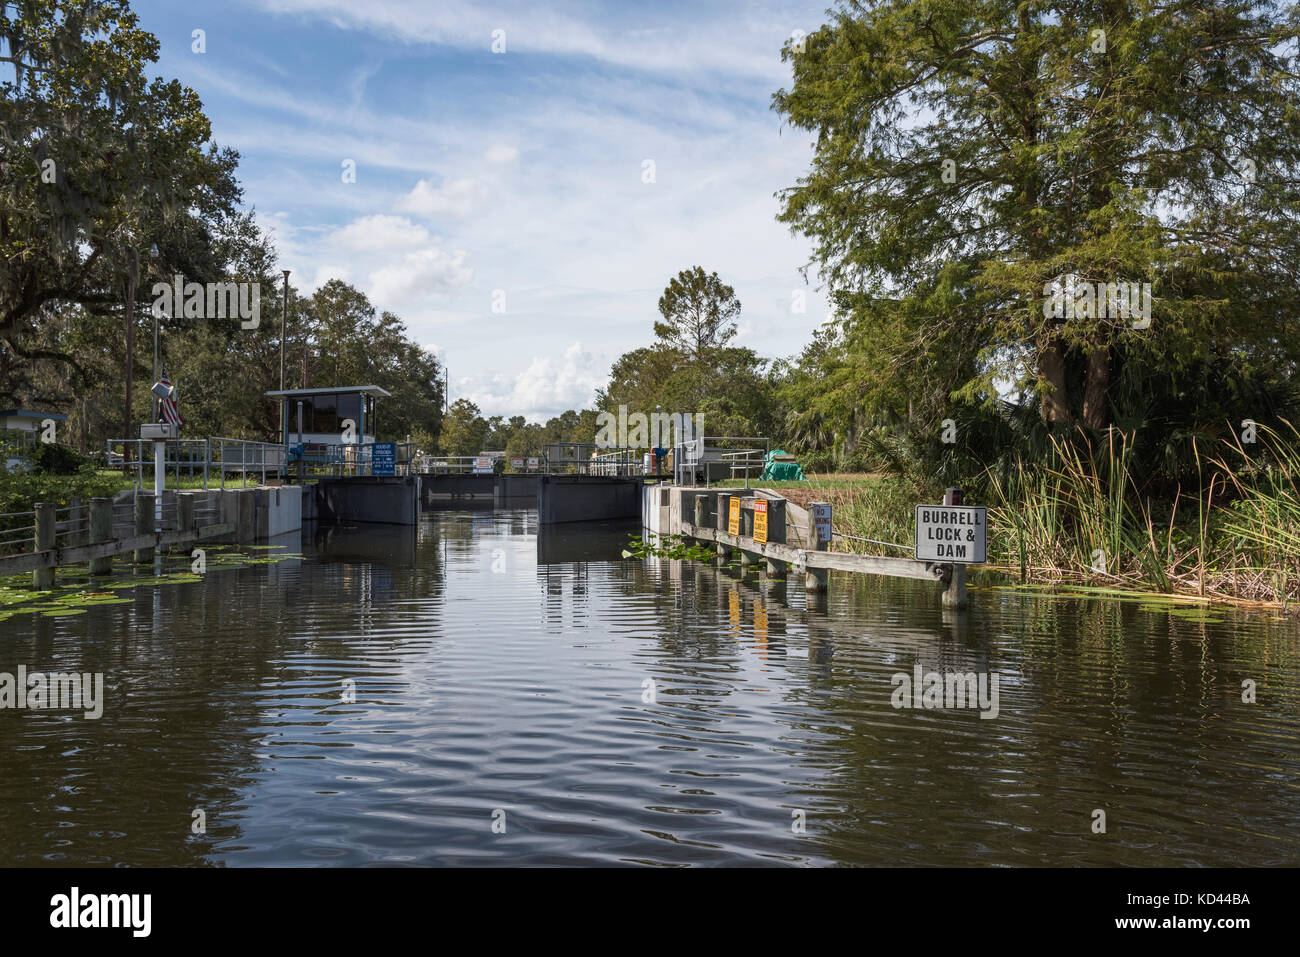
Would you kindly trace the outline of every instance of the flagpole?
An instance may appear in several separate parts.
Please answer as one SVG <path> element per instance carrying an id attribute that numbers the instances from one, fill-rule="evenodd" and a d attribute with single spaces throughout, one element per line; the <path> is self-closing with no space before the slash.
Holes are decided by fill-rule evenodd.
<path id="1" fill-rule="evenodd" d="M 158 383 L 159 326 L 158 310 L 152 308 L 153 316 L 153 381 Z M 159 399 L 155 394 L 152 398 L 153 420 L 155 422 L 159 421 Z"/>

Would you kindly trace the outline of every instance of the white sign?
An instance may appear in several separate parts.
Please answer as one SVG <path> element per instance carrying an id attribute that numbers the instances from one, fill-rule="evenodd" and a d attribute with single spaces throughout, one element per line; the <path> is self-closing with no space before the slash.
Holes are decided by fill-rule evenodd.
<path id="1" fill-rule="evenodd" d="M 530 470 L 536 470 L 539 466 L 539 458 L 535 457 L 529 457 L 527 460 L 527 468 Z"/>
<path id="2" fill-rule="evenodd" d="M 919 561 L 930 561 L 981 564 L 986 562 L 987 509 L 982 507 L 931 505 L 917 505 L 916 512 L 915 558 Z"/>
<path id="3" fill-rule="evenodd" d="M 822 503 L 813 503 L 811 509 L 816 531 L 816 541 L 828 543 L 832 541 L 832 509 L 830 504 Z"/>

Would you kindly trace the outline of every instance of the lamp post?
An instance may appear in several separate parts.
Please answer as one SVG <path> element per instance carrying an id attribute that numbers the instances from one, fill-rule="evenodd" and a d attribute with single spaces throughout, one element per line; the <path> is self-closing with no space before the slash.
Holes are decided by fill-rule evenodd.
<path id="1" fill-rule="evenodd" d="M 158 382 L 159 354 L 159 310 L 151 309 L 153 316 L 153 360 L 152 377 Z M 159 418 L 159 401 L 156 393 L 152 400 L 152 420 L 156 422 Z M 150 253 L 151 259 L 156 259 L 158 255 L 158 248 L 156 244 L 151 244 Z"/>
<path id="2" fill-rule="evenodd" d="M 287 324 L 287 311 L 289 292 L 289 282 L 290 270 L 286 269 L 282 271 L 284 276 L 284 288 L 282 308 L 282 321 L 280 343 L 280 383 L 279 388 L 282 392 L 285 388 L 285 340 Z"/>

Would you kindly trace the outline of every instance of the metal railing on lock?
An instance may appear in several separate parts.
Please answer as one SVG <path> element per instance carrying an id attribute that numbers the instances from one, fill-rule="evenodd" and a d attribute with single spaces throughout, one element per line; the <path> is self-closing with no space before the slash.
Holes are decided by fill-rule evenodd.
<path id="1" fill-rule="evenodd" d="M 0 513 L 0 555 L 16 554 L 33 550 L 35 542 L 34 524 L 35 520 L 35 510 Z"/>
<path id="2" fill-rule="evenodd" d="M 403 476 L 420 471 L 416 445 L 412 443 L 309 443 L 299 446 L 289 445 L 287 471 L 290 476 L 301 474 L 304 478 L 343 477 L 386 475 Z M 394 456 L 390 461 L 386 456 L 376 457 L 376 447 L 394 446 Z M 387 472 L 387 465 L 391 462 L 392 472 Z M 376 473 L 376 464 L 380 464 L 380 471 Z"/>

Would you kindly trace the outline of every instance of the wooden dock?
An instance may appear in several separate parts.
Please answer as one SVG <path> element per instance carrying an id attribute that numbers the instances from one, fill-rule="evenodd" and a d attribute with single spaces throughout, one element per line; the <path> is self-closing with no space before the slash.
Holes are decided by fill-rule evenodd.
<path id="1" fill-rule="evenodd" d="M 790 522 L 792 504 L 783 499 L 761 495 L 735 495 L 725 490 L 696 491 L 683 488 L 682 519 L 677 523 L 682 536 L 715 546 L 718 558 L 724 561 L 733 551 L 739 554 L 742 567 L 764 562 L 768 575 L 783 576 L 788 569 L 805 575 L 805 589 L 816 593 L 827 589 L 829 570 L 938 582 L 942 588 L 942 603 L 947 607 L 964 608 L 966 604 L 965 566 L 900 558 L 830 552 L 828 541 L 820 540 L 811 513 L 799 508 L 801 521 Z M 691 502 L 694 521 L 686 521 L 687 503 Z"/>

